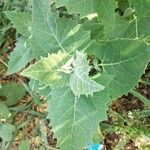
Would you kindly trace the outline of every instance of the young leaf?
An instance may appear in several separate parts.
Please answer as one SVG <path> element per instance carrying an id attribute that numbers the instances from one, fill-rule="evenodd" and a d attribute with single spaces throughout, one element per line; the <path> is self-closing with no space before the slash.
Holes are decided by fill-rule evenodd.
<path id="1" fill-rule="evenodd" d="M 51 0 L 52 2 L 56 2 L 56 5 L 57 7 L 66 6 L 69 12 L 69 13 L 73 14 L 71 13 L 79 13 L 81 17 L 91 14 L 96 13 L 97 3 L 98 5 L 99 0 L 72 0 L 68 1 L 64 0 Z"/>
<path id="2" fill-rule="evenodd" d="M 93 80 L 90 79 L 89 74 L 90 68 L 87 60 L 87 56 L 82 52 L 78 52 L 77 50 L 76 54 L 76 58 L 73 63 L 73 65 L 74 69 L 72 75 L 71 73 L 70 81 L 70 85 L 71 89 L 75 95 L 79 97 L 80 95 L 84 95 L 88 96 L 89 95 L 93 95 L 94 92 L 96 92 L 100 91 L 104 89 L 104 86 L 101 85 L 97 83 Z"/>
<path id="3" fill-rule="evenodd" d="M 39 58 L 42 56 L 47 56 L 47 53 L 58 52 L 59 50 L 68 52 L 72 52 L 76 50 L 76 49 L 80 50 L 83 49 L 89 45 L 90 41 L 90 32 L 86 31 L 83 30 L 81 25 L 71 19 L 70 19 L 63 17 L 61 19 L 57 13 L 52 13 L 52 12 L 49 5 L 49 0 L 33 0 L 33 5 L 32 18 L 33 18 L 31 31 L 32 33 L 32 45 L 34 49 L 34 53 L 37 58 Z"/>
<path id="4" fill-rule="evenodd" d="M 17 44 L 16 42 L 16 46 L 11 54 L 9 58 L 8 67 L 8 73 L 9 75 L 15 73 L 19 71 L 24 67 L 25 67 L 26 64 L 33 59 L 32 54 L 32 48 L 29 44 L 29 43 L 24 40 L 26 39 L 20 38 L 19 37 Z"/>
<path id="5" fill-rule="evenodd" d="M 68 75 L 67 75 L 61 71 L 61 67 L 65 64 L 69 57 L 70 56 L 66 53 L 60 51 L 56 54 L 51 54 L 50 56 L 49 54 L 47 58 L 43 58 L 38 62 L 36 64 L 32 65 L 28 68 L 24 70 L 21 74 L 25 76 L 29 77 L 33 79 L 39 80 L 40 82 L 41 83 L 49 86 L 54 85 L 62 86 L 63 84 L 67 83 L 67 81 Z"/>
<path id="6" fill-rule="evenodd" d="M 6 103 L 6 105 L 11 106 L 16 104 L 22 97 L 25 93 L 26 89 L 20 84 L 14 83 L 7 83 L 9 84 L 4 84 L 2 87 L 2 89 L 0 89 L 0 94 L 1 96 L 5 96 L 7 98 Z"/>
<path id="7" fill-rule="evenodd" d="M 109 93 L 113 99 L 127 93 L 128 92 L 135 86 L 143 73 L 149 61 L 150 55 L 150 51 L 149 46 L 145 43 L 139 40 L 117 40 L 113 42 L 108 42 L 105 44 L 100 43 L 100 42 L 95 45 L 91 46 L 89 49 L 89 53 L 95 55 L 101 62 L 100 66 L 102 66 L 103 70 L 102 74 L 99 78 L 99 80 L 103 80 L 103 73 L 105 74 L 106 72 L 113 77 L 113 80 L 110 82 L 108 94 Z"/>
<path id="8" fill-rule="evenodd" d="M 93 97 L 80 96 L 80 98 L 74 95 L 70 89 L 70 88 L 65 87 L 67 88 L 56 88 L 51 91 L 52 97 L 49 101 L 49 112 L 48 117 L 51 121 L 53 128 L 54 133 L 58 139 L 58 145 L 60 149 L 67 150 L 80 150 L 84 148 L 87 144 L 91 144 L 92 142 L 92 137 L 98 126 L 99 121 L 105 120 L 107 117 L 106 113 L 108 104 L 110 101 L 107 95 L 103 95 L 103 97 L 101 93 L 97 94 L 96 92 Z"/>
<path id="9" fill-rule="evenodd" d="M 28 38 L 30 35 L 29 28 L 29 24 L 31 20 L 31 17 L 29 13 L 25 12 L 10 11 L 6 11 L 5 13 L 6 15 L 13 23 L 18 32 L 19 33 Z"/>
<path id="10" fill-rule="evenodd" d="M 10 124 L 1 124 L 0 127 L 0 137 L 1 137 L 3 141 L 7 142 L 11 141 L 13 132 L 15 131 L 15 126 Z"/>

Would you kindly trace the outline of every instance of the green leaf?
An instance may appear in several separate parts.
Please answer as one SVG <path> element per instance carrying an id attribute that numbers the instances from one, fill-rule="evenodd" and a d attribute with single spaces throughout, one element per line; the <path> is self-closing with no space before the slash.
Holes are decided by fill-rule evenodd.
<path id="1" fill-rule="evenodd" d="M 92 142 L 92 137 L 98 126 L 99 121 L 105 120 L 107 117 L 106 112 L 108 104 L 110 101 L 107 95 L 102 95 L 101 92 L 99 94 L 95 93 L 93 97 L 80 96 L 80 98 L 76 97 L 69 88 L 65 87 L 67 88 L 56 88 L 52 90 L 52 97 L 49 101 L 49 111 L 48 118 L 50 118 L 53 128 L 54 133 L 58 139 L 58 145 L 60 149 L 67 150 L 80 150 L 84 148 L 87 144 L 91 144 Z"/>
<path id="2" fill-rule="evenodd" d="M 15 131 L 15 126 L 14 126 L 10 124 L 1 124 L 0 127 L 0 136 L 2 139 L 3 140 L 6 142 L 7 142 L 11 141 L 13 132 Z"/>
<path id="3" fill-rule="evenodd" d="M 33 59 L 32 54 L 32 49 L 28 42 L 26 42 L 26 40 L 22 38 L 19 38 L 17 44 L 16 42 L 16 46 L 11 54 L 9 58 L 8 67 L 8 73 L 9 75 L 15 73 L 19 71 L 24 67 L 25 67 L 26 64 Z"/>
<path id="4" fill-rule="evenodd" d="M 58 52 L 59 50 L 68 52 L 72 52 L 76 50 L 81 50 L 88 46 L 90 43 L 90 32 L 86 31 L 83 30 L 82 25 L 71 19 L 72 18 L 69 19 L 65 17 L 60 18 L 58 14 L 56 13 L 52 13 L 49 4 L 49 0 L 33 0 L 33 4 L 32 19 L 33 17 L 32 24 L 31 32 L 32 34 L 32 45 L 34 49 L 34 53 L 37 58 L 40 58 L 40 56 L 47 56 L 47 53 Z"/>
<path id="5" fill-rule="evenodd" d="M 99 18 L 102 22 L 105 28 L 105 35 L 106 39 L 115 40 L 113 39 L 124 38 L 137 39 L 141 38 L 145 38 L 147 39 L 150 34 L 149 26 L 150 22 L 149 15 L 149 9 L 150 2 L 146 0 L 144 0 L 140 2 L 138 2 L 134 0 L 129 0 L 131 1 L 130 5 L 132 5 L 127 9 L 132 9 L 132 6 L 135 6 L 135 15 L 133 15 L 133 17 L 129 19 L 124 17 L 119 16 L 115 11 L 118 6 L 115 0 L 110 0 L 112 1 L 106 0 L 100 0 L 98 10 Z M 133 11 L 134 13 L 134 9 L 133 7 Z M 144 24 L 144 28 L 143 26 Z"/>
<path id="6" fill-rule="evenodd" d="M 72 0 L 68 1 L 64 0 L 51 0 L 52 2 L 56 2 L 56 5 L 57 7 L 66 6 L 69 12 L 69 13 L 73 14 L 71 13 L 79 13 L 81 17 L 94 13 L 96 13 L 97 3 L 98 5 L 99 0 Z"/>
<path id="7" fill-rule="evenodd" d="M 109 89 L 108 93 L 112 96 L 110 97 L 115 98 L 127 93 L 136 86 L 137 83 L 140 78 L 144 72 L 145 69 L 149 61 L 150 55 L 150 48 L 147 44 L 142 41 L 138 40 L 117 40 L 113 42 L 108 42 L 104 44 L 103 44 L 99 42 L 89 48 L 89 54 L 92 54 L 96 56 L 101 62 L 100 66 L 101 66 L 103 70 L 102 74 L 99 78 L 99 80 L 103 80 L 103 72 L 105 76 L 105 72 L 106 73 L 113 77 L 112 81 L 110 82 Z"/>
<path id="8" fill-rule="evenodd" d="M 150 1 L 148 0 L 136 1 L 138 0 L 129 0 L 130 5 L 135 9 L 135 13 L 139 18 L 148 17 L 149 17 L 150 13 L 150 8 L 149 10 L 150 6 Z"/>
<path id="9" fill-rule="evenodd" d="M 9 108 L 2 102 L 0 102 L 0 123 L 2 120 L 3 119 L 7 120 L 10 116 Z"/>
<path id="10" fill-rule="evenodd" d="M 22 97 L 25 93 L 26 89 L 20 84 L 14 83 L 8 83 L 7 85 L 7 83 L 3 85 L 2 88 L 1 90 L 0 88 L 0 94 L 1 96 L 5 96 L 7 98 L 6 103 L 6 105 L 11 106 L 16 104 Z"/>
<path id="11" fill-rule="evenodd" d="M 66 53 L 60 51 L 56 54 L 47 55 L 49 56 L 46 58 L 42 58 L 40 61 L 26 69 L 21 73 L 23 75 L 40 81 L 40 83 L 50 86 L 53 85 L 57 85 L 61 86 L 67 82 L 68 75 L 63 72 L 62 68 L 65 64 L 69 57 L 70 56 Z"/>
<path id="12" fill-rule="evenodd" d="M 130 21 L 118 15 L 117 14 L 115 11 L 118 6 L 116 1 L 115 3 L 115 0 L 100 0 L 98 10 L 99 18 L 104 26 L 105 32 L 105 38 L 113 40 L 119 38 L 134 38 L 136 37 L 135 26 L 135 21 Z M 131 27 L 131 31 L 130 29 Z"/>
<path id="13" fill-rule="evenodd" d="M 18 32 L 19 33 L 28 38 L 30 35 L 29 28 L 29 24 L 31 20 L 31 17 L 29 13 L 25 12 L 10 11 L 6 11 L 5 13 L 7 17 L 11 20 Z"/>
<path id="14" fill-rule="evenodd" d="M 30 144 L 28 139 L 27 139 L 23 141 L 22 142 L 20 146 L 19 146 L 18 150 L 30 150 Z"/>
<path id="15" fill-rule="evenodd" d="M 129 0 L 131 6 L 133 6 L 134 11 L 135 9 L 136 21 L 136 26 L 137 24 L 136 31 L 139 38 L 150 38 L 150 30 L 149 26 L 150 22 L 150 2 L 149 0 L 145 0 L 139 1 L 138 2 L 135 0 Z"/>
<path id="16" fill-rule="evenodd" d="M 115 10 L 117 7 L 117 3 L 113 0 L 100 0 L 99 3 L 99 8 L 98 10 L 100 11 L 98 11 L 100 19 L 101 19 L 104 26 L 105 26 L 105 30 L 107 31 L 111 29 L 113 29 L 115 22 L 116 17 Z"/>
<path id="17" fill-rule="evenodd" d="M 101 85 L 97 83 L 93 80 L 90 79 L 89 74 L 90 68 L 87 60 L 87 56 L 82 52 L 78 52 L 77 50 L 76 54 L 76 58 L 73 63 L 73 65 L 74 69 L 72 75 L 71 73 L 70 81 L 70 85 L 71 89 L 75 95 L 79 97 L 80 95 L 84 95 L 88 96 L 89 95 L 93 95 L 94 92 L 96 92 L 100 91 L 104 89 L 104 86 Z"/>

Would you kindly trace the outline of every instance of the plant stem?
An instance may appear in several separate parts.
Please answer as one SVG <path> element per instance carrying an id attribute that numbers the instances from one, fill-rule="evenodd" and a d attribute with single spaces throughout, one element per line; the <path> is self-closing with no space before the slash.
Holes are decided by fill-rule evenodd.
<path id="1" fill-rule="evenodd" d="M 25 111 L 23 111 L 34 116 L 39 116 L 37 117 L 45 118 L 45 114 L 40 113 L 32 110 L 28 111 L 29 110 Z"/>
<path id="2" fill-rule="evenodd" d="M 138 92 L 134 90 L 131 90 L 130 93 L 134 96 L 136 97 L 143 102 L 146 107 L 147 105 L 150 106 L 150 100 L 145 97 Z"/>
<path id="3" fill-rule="evenodd" d="M 0 62 L 5 66 L 8 68 L 8 65 L 1 59 L 0 58 Z"/>

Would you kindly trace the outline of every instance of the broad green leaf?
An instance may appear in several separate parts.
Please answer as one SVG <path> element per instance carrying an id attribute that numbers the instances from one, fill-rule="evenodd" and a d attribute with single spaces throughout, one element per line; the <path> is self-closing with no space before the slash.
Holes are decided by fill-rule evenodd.
<path id="1" fill-rule="evenodd" d="M 28 139 L 25 140 L 24 139 L 19 147 L 18 150 L 30 150 L 30 144 Z"/>
<path id="2" fill-rule="evenodd" d="M 2 120 L 3 119 L 7 120 L 10 116 L 9 108 L 2 102 L 0 102 L 0 123 Z"/>
<path id="3" fill-rule="evenodd" d="M 74 69 L 72 75 L 71 73 L 70 82 L 69 80 L 71 89 L 76 96 L 80 97 L 80 95 L 84 95 L 88 96 L 89 95 L 93 95 L 94 92 L 96 92 L 100 91 L 104 89 L 104 86 L 101 85 L 97 83 L 93 80 L 90 79 L 89 74 L 90 69 L 87 58 L 86 54 L 82 53 L 84 52 L 78 52 L 77 50 L 76 54 L 76 58 L 73 62 L 73 65 Z"/>
<path id="4" fill-rule="evenodd" d="M 114 78 L 113 79 L 110 83 L 109 86 L 109 91 L 107 91 L 112 96 L 110 97 L 115 98 L 127 93 L 128 92 L 135 87 L 144 71 L 149 61 L 150 55 L 150 47 L 146 44 L 143 42 L 139 40 L 117 40 L 113 42 L 108 42 L 104 44 L 100 43 L 100 42 L 94 45 L 89 48 L 89 54 L 92 54 L 96 56 L 101 62 L 100 66 L 102 66 L 103 72 L 101 76 L 100 75 L 99 80 L 103 80 L 103 74 L 107 73 Z"/>
<path id="5" fill-rule="evenodd" d="M 11 54 L 9 58 L 8 69 L 8 73 L 9 75 L 15 73 L 19 71 L 24 67 L 25 67 L 25 65 L 33 59 L 32 54 L 32 48 L 29 44 L 29 43 L 24 40 L 23 38 L 19 38 L 16 44 L 16 46 Z"/>
<path id="6" fill-rule="evenodd" d="M 136 24 L 137 26 L 136 31 L 139 38 L 146 38 L 146 39 L 150 37 L 150 25 L 149 27 L 150 21 L 150 1 L 148 0 L 137 1 L 135 0 L 129 0 L 131 6 L 133 6 L 134 11 L 135 9 L 135 14 L 137 18 L 136 19 Z"/>
<path id="7" fill-rule="evenodd" d="M 52 90 L 52 97 L 49 101 L 49 112 L 48 117 L 51 121 L 53 128 L 54 133 L 58 139 L 58 146 L 63 150 L 80 150 L 84 148 L 87 144 L 91 144 L 92 142 L 92 138 L 93 134 L 97 129 L 99 121 L 105 120 L 107 117 L 106 113 L 108 104 L 110 101 L 107 95 L 102 95 L 101 92 L 98 94 L 94 94 L 94 96 L 92 97 L 80 96 L 80 98 L 76 97 L 69 88 L 65 87 L 67 88 L 60 88 L 58 89 L 56 88 Z"/>
<path id="8" fill-rule="evenodd" d="M 56 54 L 47 55 L 49 56 L 46 58 L 42 58 L 40 61 L 26 69 L 21 73 L 23 75 L 40 81 L 40 83 L 51 86 L 52 85 L 57 85 L 61 86 L 61 84 L 65 84 L 67 81 L 68 75 L 64 73 L 62 69 L 63 65 L 65 65 L 66 61 L 69 59 L 69 55 L 66 53 L 60 51 Z"/>
<path id="9" fill-rule="evenodd" d="M 116 17 L 115 10 L 117 7 L 117 2 L 116 4 L 115 0 L 100 0 L 99 3 L 99 7 L 98 11 L 99 9 L 98 13 L 99 11 L 99 16 L 102 21 L 102 22 L 105 27 L 105 31 L 107 31 L 113 29 L 114 27 Z"/>
<path id="10" fill-rule="evenodd" d="M 26 89 L 24 88 L 22 84 L 12 83 L 7 83 L 3 85 L 2 88 L 1 90 L 0 88 L 0 94 L 1 96 L 5 96 L 7 98 L 6 101 L 6 105 L 10 106 L 15 105 L 20 99 L 21 101 L 21 99 L 25 93 Z"/>
<path id="11" fill-rule="evenodd" d="M 11 20 L 18 32 L 19 33 L 28 38 L 30 35 L 29 28 L 29 24 L 31 20 L 31 17 L 29 13 L 25 12 L 10 11 L 6 11 L 5 13 L 7 17 Z"/>
<path id="12" fill-rule="evenodd" d="M 1 124 L 0 127 L 0 137 L 1 137 L 3 141 L 7 142 L 11 141 L 13 132 L 15 131 L 15 126 L 10 124 Z"/>
<path id="13" fill-rule="evenodd" d="M 150 2 L 146 0 L 141 1 L 140 3 L 136 1 L 132 0 L 131 1 L 129 9 L 133 9 L 133 12 L 135 11 L 135 15 L 134 13 L 132 19 L 125 18 L 124 16 L 122 17 L 118 15 L 115 11 L 118 6 L 115 0 L 110 0 L 112 1 L 106 0 L 101 0 L 99 4 L 98 10 L 99 18 L 102 22 L 104 26 L 105 30 L 105 35 L 106 39 L 115 40 L 113 39 L 123 38 L 134 39 L 145 38 L 147 39 L 150 33 L 149 34 L 149 30 L 150 32 L 148 24 L 150 24 L 149 14 L 149 10 L 148 7 Z M 136 6 L 133 8 L 132 7 L 132 6 Z M 140 11 L 142 10 L 143 12 Z"/>
<path id="14" fill-rule="evenodd" d="M 31 34 L 32 32 L 32 45 L 34 49 L 34 53 L 37 58 L 41 56 L 47 56 L 47 53 L 58 52 L 59 50 L 68 52 L 72 52 L 78 49 L 79 50 L 83 49 L 89 45 L 90 41 L 90 32 L 82 30 L 82 25 L 71 19 L 72 18 L 69 19 L 65 17 L 60 18 L 58 14 L 56 13 L 52 13 L 52 12 L 49 5 L 49 0 L 33 0 L 32 23 Z"/>
<path id="15" fill-rule="evenodd" d="M 57 7 L 66 6 L 69 12 L 69 13 L 73 14 L 71 13 L 79 13 L 81 17 L 94 13 L 96 13 L 97 3 L 98 5 L 99 0 L 68 0 L 70 1 L 64 0 L 49 0 L 52 2 L 56 2 L 56 5 Z"/>
<path id="16" fill-rule="evenodd" d="M 113 40 L 119 38 L 135 38 L 136 36 L 135 28 L 136 28 L 135 24 L 135 20 L 131 21 L 128 20 L 118 15 L 115 11 L 118 6 L 116 1 L 115 3 L 115 0 L 100 0 L 98 10 L 99 18 L 102 22 L 104 26 L 105 34 L 105 38 Z"/>

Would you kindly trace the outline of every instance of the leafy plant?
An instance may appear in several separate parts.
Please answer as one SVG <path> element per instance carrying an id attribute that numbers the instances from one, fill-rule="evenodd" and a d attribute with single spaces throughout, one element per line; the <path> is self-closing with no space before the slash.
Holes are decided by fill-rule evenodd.
<path id="1" fill-rule="evenodd" d="M 91 144 L 93 135 L 97 128 L 99 122 L 107 119 L 107 112 L 109 104 L 114 100 L 122 95 L 127 93 L 134 88 L 144 71 L 150 59 L 149 33 L 150 15 L 150 2 L 146 0 L 139 1 L 133 0 L 129 0 L 126 7 L 121 7 L 121 0 L 73 0 L 69 1 L 65 0 L 32 0 L 32 16 L 27 12 L 4 12 L 14 24 L 17 30 L 21 35 L 18 39 L 15 49 L 9 58 L 8 69 L 8 74 L 16 73 L 26 66 L 32 59 L 36 59 L 36 63 L 32 64 L 20 73 L 40 83 L 35 89 L 42 85 L 50 88 L 47 98 L 49 106 L 47 119 L 50 119 L 50 123 L 53 127 L 54 134 L 58 139 L 58 147 L 63 150 L 76 150 L 83 149 L 86 144 Z M 93 26 L 96 26 L 99 31 L 96 33 Z M 65 13 L 59 10 L 65 7 Z M 67 13 L 73 15 L 63 15 Z M 88 21 L 88 26 L 85 25 Z M 47 94 L 47 87 L 45 89 Z M 119 14 L 116 10 L 119 10 Z"/>

